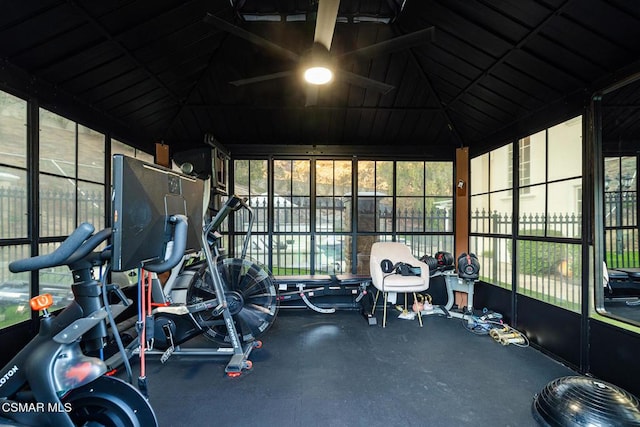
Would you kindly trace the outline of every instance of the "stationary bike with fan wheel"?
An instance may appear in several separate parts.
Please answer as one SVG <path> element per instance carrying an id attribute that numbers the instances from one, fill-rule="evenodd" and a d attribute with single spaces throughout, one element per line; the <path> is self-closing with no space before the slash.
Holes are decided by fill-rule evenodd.
<path id="1" fill-rule="evenodd" d="M 274 278 L 266 268 L 246 258 L 246 253 L 253 223 L 253 212 L 245 201 L 232 195 L 217 214 L 204 228 L 201 238 L 202 255 L 194 257 L 186 257 L 174 268 L 163 288 L 156 278 L 151 284 L 154 304 L 152 330 L 149 336 L 153 337 L 150 349 L 144 352 L 149 355 L 160 355 L 164 364 L 172 355 L 222 356 L 231 358 L 225 369 L 228 376 L 240 376 L 243 370 L 252 369 L 252 363 L 248 358 L 252 350 L 263 345 L 258 338 L 268 330 L 275 320 L 279 305 Z M 221 255 L 218 246 L 220 226 L 230 214 L 241 209 L 247 209 L 249 216 L 249 224 L 240 258 L 228 258 Z M 217 348 L 180 346 L 198 335 L 203 335 L 221 346 Z M 139 343 L 135 343 L 132 352 L 139 351 Z"/>

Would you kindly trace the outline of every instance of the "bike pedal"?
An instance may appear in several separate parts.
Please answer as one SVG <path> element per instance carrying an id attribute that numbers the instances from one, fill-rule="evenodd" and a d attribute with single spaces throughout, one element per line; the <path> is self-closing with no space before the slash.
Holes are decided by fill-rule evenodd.
<path id="1" fill-rule="evenodd" d="M 170 356 L 171 357 L 175 350 L 175 347 L 172 345 L 164 351 L 160 359 L 161 363 L 165 364 L 164 363 L 169 360 Z"/>
<path id="2" fill-rule="evenodd" d="M 212 310 L 212 315 L 215 317 L 222 315 L 222 314 L 224 310 L 224 306 L 221 304 L 220 304 Z"/>

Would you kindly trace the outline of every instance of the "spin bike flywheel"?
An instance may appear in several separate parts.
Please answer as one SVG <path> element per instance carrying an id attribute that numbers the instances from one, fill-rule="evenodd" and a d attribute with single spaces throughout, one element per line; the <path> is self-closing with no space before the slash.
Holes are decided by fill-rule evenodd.
<path id="1" fill-rule="evenodd" d="M 63 397 L 62 401 L 65 406 L 69 406 L 70 410 L 69 415 L 75 425 L 82 426 L 127 427 L 158 427 L 158 422 L 156 416 L 147 399 L 134 387 L 120 379 L 108 376 L 102 376 L 97 379 L 77 389 L 73 390 Z"/>
<path id="2" fill-rule="evenodd" d="M 242 342 L 249 342 L 253 341 L 266 332 L 275 320 L 279 305 L 275 281 L 271 273 L 265 268 L 246 258 L 218 258 L 217 267 L 219 275 L 222 279 L 225 298 L 239 338 Z M 230 344 L 231 340 L 226 326 L 221 315 L 215 316 L 209 311 L 196 313 L 194 317 L 205 330 L 204 336 L 220 344 Z M 194 304 L 216 297 L 216 292 L 213 284 L 212 277 L 206 267 L 203 272 L 194 280 L 189 285 L 186 298 L 188 304 Z"/>

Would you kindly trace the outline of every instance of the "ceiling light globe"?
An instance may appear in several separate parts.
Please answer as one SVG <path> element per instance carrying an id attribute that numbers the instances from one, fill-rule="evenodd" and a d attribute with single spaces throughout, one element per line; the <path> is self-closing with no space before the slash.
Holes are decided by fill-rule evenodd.
<path id="1" fill-rule="evenodd" d="M 333 72 L 329 68 L 321 66 L 315 66 L 309 68 L 305 70 L 304 74 L 304 78 L 308 83 L 316 85 L 323 85 L 329 83 L 333 78 Z"/>

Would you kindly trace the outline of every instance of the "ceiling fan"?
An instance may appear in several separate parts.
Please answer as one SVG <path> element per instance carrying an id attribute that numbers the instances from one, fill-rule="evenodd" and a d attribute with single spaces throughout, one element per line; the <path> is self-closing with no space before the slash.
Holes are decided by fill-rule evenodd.
<path id="1" fill-rule="evenodd" d="M 209 13 L 205 16 L 204 21 L 220 29 L 250 42 L 283 58 L 297 63 L 302 70 L 307 83 L 307 91 L 306 106 L 311 106 L 317 104 L 318 87 L 333 80 L 337 80 L 385 94 L 394 89 L 392 85 L 341 69 L 337 65 L 337 61 L 349 61 L 357 58 L 368 59 L 426 43 L 432 40 L 435 28 L 431 27 L 420 30 L 352 51 L 335 55 L 331 54 L 331 46 L 339 8 L 340 0 L 319 0 L 315 28 L 313 45 L 309 51 L 303 54 L 296 53 L 266 39 L 232 24 Z M 291 76 L 301 71 L 298 68 L 229 82 L 237 87 Z"/>

